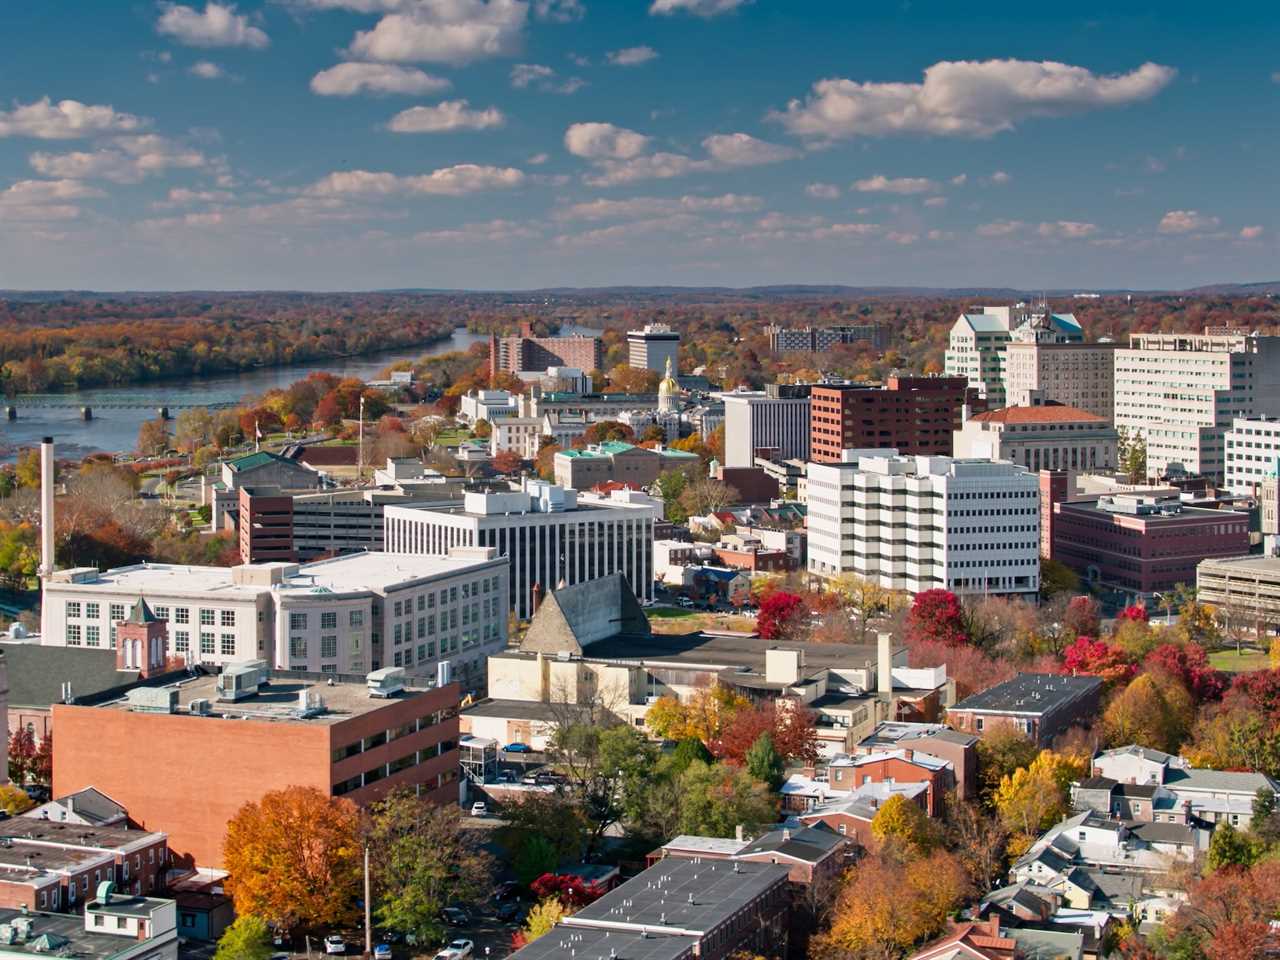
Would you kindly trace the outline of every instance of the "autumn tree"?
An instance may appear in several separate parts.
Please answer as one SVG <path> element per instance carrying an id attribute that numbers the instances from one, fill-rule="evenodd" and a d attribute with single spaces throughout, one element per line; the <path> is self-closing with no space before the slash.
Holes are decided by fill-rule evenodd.
<path id="1" fill-rule="evenodd" d="M 1084 761 L 1048 750 L 1042 750 L 1030 764 L 1003 778 L 993 798 L 995 807 L 1005 827 L 1013 834 L 1018 834 L 1025 845 L 1036 836 L 1061 819 L 1068 809 L 1070 783 L 1084 774 L 1087 765 Z"/>
<path id="2" fill-rule="evenodd" d="M 986 893 L 992 888 L 1005 865 L 1005 848 L 1009 833 L 998 819 L 989 815 L 979 804 L 950 795 L 947 802 L 946 833 L 946 844 L 960 860 L 974 888 L 980 893 Z"/>
<path id="3" fill-rule="evenodd" d="M 1179 680 L 1163 674 L 1145 673 L 1134 680 L 1114 697 L 1105 709 L 1102 720 L 1103 732 L 1108 743 L 1113 746 L 1133 744 L 1175 754 L 1189 732 L 1194 716 L 1194 706 L 1191 696 Z"/>
<path id="4" fill-rule="evenodd" d="M 1096 599 L 1089 596 L 1072 596 L 1067 603 L 1063 613 L 1062 624 L 1067 636 L 1098 636 L 1101 629 L 1101 609 Z"/>
<path id="5" fill-rule="evenodd" d="M 17 816 L 36 806 L 34 802 L 25 790 L 12 784 L 0 784 L 0 809 L 10 816 Z"/>
<path id="6" fill-rule="evenodd" d="M 137 452 L 146 458 L 160 455 L 168 448 L 169 440 L 166 422 L 159 418 L 151 420 L 144 421 L 139 430 L 137 442 Z"/>
<path id="7" fill-rule="evenodd" d="M 716 756 L 734 763 L 744 763 L 750 750 L 762 736 L 768 736 L 772 746 L 783 761 L 807 764 L 816 763 L 818 758 L 818 744 L 815 713 L 798 702 L 776 697 L 763 703 L 739 707 L 723 726 L 721 733 L 708 744 Z"/>
<path id="8" fill-rule="evenodd" d="M 995 794 L 1002 781 L 1020 768 L 1029 766 L 1036 757 L 1039 751 L 1036 745 L 1022 732 L 1010 725 L 1002 725 L 986 733 L 977 743 L 979 794 L 986 803 L 994 807 Z"/>
<path id="9" fill-rule="evenodd" d="M 865 643 L 873 622 L 899 610 L 904 602 L 903 595 L 881 585 L 873 580 L 853 574 L 844 574 L 832 584 L 832 588 L 840 598 L 852 621 L 857 642 Z"/>
<path id="10" fill-rule="evenodd" d="M 1167 922 L 1161 939 L 1167 946 L 1166 955 L 1176 957 L 1204 956 L 1208 960 L 1251 960 L 1266 955 L 1266 948 L 1273 940 L 1272 922 L 1280 908 L 1280 861 L 1266 859 L 1245 870 L 1239 867 L 1213 871 L 1191 885 L 1187 900 Z"/>
<path id="11" fill-rule="evenodd" d="M 1240 769 L 1257 771 L 1273 777 L 1280 776 L 1280 729 L 1265 715 L 1245 699 L 1229 695 L 1223 703 L 1201 711 L 1193 727 L 1190 740 L 1183 748 L 1183 754 L 1194 766 L 1215 769 Z"/>
<path id="12" fill-rule="evenodd" d="M 939 839 L 934 825 L 919 804 L 895 792 L 880 807 L 872 821 L 871 828 L 873 837 L 883 845 L 892 846 L 914 857 L 927 855 L 937 844 Z"/>
<path id="13" fill-rule="evenodd" d="M 708 745 L 719 739 L 722 730 L 736 712 L 749 706 L 749 700 L 724 684 L 713 682 L 698 689 L 684 702 L 672 695 L 664 695 L 652 704 L 646 716 L 646 724 L 655 735 L 664 739 L 677 740 L 695 738 Z"/>
<path id="14" fill-rule="evenodd" d="M 700 477 L 689 482 L 680 496 L 680 504 L 687 516 L 699 516 L 722 511 L 741 501 L 741 496 L 735 488 L 719 480 L 705 477 Z"/>
<path id="15" fill-rule="evenodd" d="M 1220 700 L 1228 685 L 1225 676 L 1213 667 L 1204 648 L 1198 645 L 1166 643 L 1154 648 L 1144 660 L 1143 667 L 1146 671 L 1166 675 L 1180 682 L 1197 704 Z"/>
<path id="16" fill-rule="evenodd" d="M 947 646 L 957 646 L 966 644 L 970 641 L 965 629 L 964 611 L 956 595 L 944 589 L 936 588 L 916 594 L 905 623 L 905 632 L 908 642 L 940 643 Z"/>
<path id="17" fill-rule="evenodd" d="M 1080 589 L 1080 578 L 1073 570 L 1060 561 L 1049 558 L 1041 558 L 1040 567 L 1041 597 L 1046 600 L 1061 594 L 1074 594 Z"/>
<path id="18" fill-rule="evenodd" d="M 38 748 L 32 731 L 25 725 L 19 725 L 10 737 L 8 747 L 8 775 L 11 782 L 20 785 L 27 783 L 32 777 Z"/>
<path id="19" fill-rule="evenodd" d="M 679 818 L 679 831 L 684 834 L 726 838 L 733 837 L 738 826 L 743 826 L 754 834 L 777 818 L 777 804 L 770 794 L 767 785 L 757 780 L 742 768 L 720 763 L 710 765 L 694 760 L 681 776 L 679 781 L 681 800 Z"/>
<path id="20" fill-rule="evenodd" d="M 494 455 L 490 463 L 494 471 L 505 476 L 514 476 L 520 473 L 523 465 L 523 461 L 519 454 L 512 450 L 503 450 Z"/>
<path id="21" fill-rule="evenodd" d="M 246 803 L 229 822 L 223 848 L 225 866 L 230 875 L 227 884 L 239 915 L 252 914 L 286 930 L 295 928 L 318 929 L 341 925 L 354 919 L 361 866 L 360 826 L 358 809 L 347 799 L 330 797 L 313 787 L 296 786 L 265 793 L 259 801 Z"/>
<path id="22" fill-rule="evenodd" d="M 512 946 L 516 949 L 527 945 L 551 932 L 560 921 L 572 912 L 559 899 L 552 897 L 536 903 L 529 911 L 524 925 L 513 939 Z"/>
<path id="23" fill-rule="evenodd" d="M 1063 651 L 1063 666 L 1065 671 L 1073 675 L 1086 674 L 1100 677 L 1108 687 L 1122 685 L 1130 680 L 1136 672 L 1136 667 L 1123 650 L 1102 640 L 1081 636 Z"/>
<path id="24" fill-rule="evenodd" d="M 257 916 L 241 914 L 224 930 L 218 941 L 213 960 L 268 960 L 273 951 L 271 930 L 266 922 Z"/>
<path id="25" fill-rule="evenodd" d="M 794 639 L 794 633 L 803 626 L 806 609 L 805 599 L 794 593 L 779 591 L 771 594 L 760 603 L 757 621 L 757 627 L 761 638 L 767 640 Z"/>
<path id="26" fill-rule="evenodd" d="M 491 859 L 482 849 L 475 831 L 461 829 L 459 812 L 455 806 L 439 806 L 406 790 L 398 790 L 371 807 L 364 835 L 369 848 L 374 889 L 375 913 L 382 927 L 413 934 L 423 943 L 442 939 L 444 931 L 439 912 L 452 901 L 470 902 L 485 892 L 491 875 Z"/>

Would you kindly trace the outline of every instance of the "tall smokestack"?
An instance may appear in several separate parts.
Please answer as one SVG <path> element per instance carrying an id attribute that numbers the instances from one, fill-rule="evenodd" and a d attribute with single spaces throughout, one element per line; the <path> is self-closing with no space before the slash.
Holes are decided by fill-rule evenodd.
<path id="1" fill-rule="evenodd" d="M 41 562 L 39 572 L 40 578 L 46 578 L 51 575 L 54 569 L 54 484 L 55 478 L 54 439 L 47 436 L 42 439 L 41 448 Z"/>
<path id="2" fill-rule="evenodd" d="M 892 692 L 891 634 L 887 632 L 879 632 L 877 646 L 878 659 L 877 668 L 877 690 L 881 695 L 890 696 Z"/>

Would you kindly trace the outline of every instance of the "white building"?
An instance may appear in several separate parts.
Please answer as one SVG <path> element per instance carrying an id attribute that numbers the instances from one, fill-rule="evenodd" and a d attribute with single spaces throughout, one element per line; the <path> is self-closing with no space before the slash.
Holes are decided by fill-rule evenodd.
<path id="1" fill-rule="evenodd" d="M 496 418 L 515 415 L 517 411 L 517 397 L 506 390 L 479 390 L 461 396 L 458 416 L 459 420 L 473 424 L 480 420 L 491 422 Z"/>
<path id="2" fill-rule="evenodd" d="M 500 417 L 491 421 L 492 429 L 490 437 L 490 454 L 494 456 L 505 451 L 513 451 L 524 459 L 531 448 L 536 454 L 543 426 L 541 417 Z"/>
<path id="3" fill-rule="evenodd" d="M 716 395 L 725 403 L 725 465 L 729 467 L 754 467 L 757 450 L 768 449 L 781 459 L 793 458 L 808 459 L 810 447 L 810 402 L 808 386 L 770 384 L 765 391 L 740 390 Z"/>
<path id="4" fill-rule="evenodd" d="M 51 645 L 115 648 L 117 626 L 141 596 L 168 626 L 168 651 L 190 663 L 216 667 L 235 661 L 263 659 L 277 669 L 358 675 L 385 666 L 403 666 L 412 674 L 434 675 L 441 660 L 450 662 L 453 673 L 479 680 L 488 655 L 506 647 L 508 614 L 507 563 L 490 551 L 472 548 L 435 556 L 362 553 L 304 564 L 262 563 L 229 568 L 145 563 L 100 572 L 90 567 L 58 571 L 44 581 L 42 642 Z"/>
<path id="5" fill-rule="evenodd" d="M 627 335 L 628 353 L 628 363 L 631 368 L 650 370 L 662 374 L 667 368 L 678 370 L 678 354 L 680 339 L 679 333 L 672 331 L 669 325 L 660 323 L 647 325 L 639 330 L 630 330 Z"/>
<path id="6" fill-rule="evenodd" d="M 1115 351 L 1115 426 L 1145 438 L 1148 475 L 1155 476 L 1181 471 L 1223 479 L 1226 470 L 1225 435 L 1237 417 L 1280 416 L 1280 337 L 1212 331 L 1202 334 L 1140 334 L 1131 336 L 1129 347 Z"/>
<path id="7" fill-rule="evenodd" d="M 1039 489 L 1037 475 L 1011 463 L 932 457 L 910 457 L 882 450 L 845 450 L 843 463 L 807 465 L 809 573 L 829 579 L 851 572 L 890 588 L 916 592 L 942 587 L 960 594 L 1013 594 L 1033 596 L 1039 591 Z"/>
<path id="8" fill-rule="evenodd" d="M 544 593 L 569 585 L 615 573 L 623 573 L 638 598 L 653 599 L 652 550 L 654 521 L 659 517 L 659 504 L 651 498 L 623 490 L 624 496 L 592 497 L 537 480 L 526 479 L 520 491 L 466 494 L 462 505 L 447 509 L 387 508 L 385 515 L 388 548 L 399 553 L 440 553 L 458 545 L 488 547 L 510 562 L 510 605 L 522 620 L 533 615 L 533 587 L 538 584 Z"/>
<path id="9" fill-rule="evenodd" d="M 1118 432 L 1102 417 L 1070 406 L 1051 405 L 1045 406 L 1008 407 L 971 416 L 954 435 L 953 454 L 957 459 L 982 459 L 1010 461 L 1035 472 L 1042 469 L 1065 470 L 1070 474 L 1095 471 L 1111 472 L 1118 468 Z"/>
<path id="10" fill-rule="evenodd" d="M 1114 415 L 1114 359 L 1118 345 L 1110 341 L 1087 343 L 1046 343 L 1033 340 L 1019 340 L 1015 339 L 1006 346 L 1004 403 L 1008 406 L 1037 406 L 1051 401 L 1085 410 L 1110 422 Z"/>
<path id="11" fill-rule="evenodd" d="M 1083 331 L 1072 314 L 1052 314 L 1043 303 L 1034 310 L 1023 302 L 1011 306 L 985 306 L 975 308 L 976 312 L 962 314 L 952 327 L 944 360 L 945 373 L 949 376 L 963 376 L 987 399 L 989 408 L 1004 406 L 1006 402 L 1006 377 L 1007 347 L 1013 341 L 1047 344 L 1083 342 Z"/>
<path id="12" fill-rule="evenodd" d="M 1225 437 L 1225 486 L 1231 493 L 1247 496 L 1257 496 L 1262 482 L 1269 477 L 1275 477 L 1280 459 L 1280 419 L 1271 417 L 1237 417 Z"/>

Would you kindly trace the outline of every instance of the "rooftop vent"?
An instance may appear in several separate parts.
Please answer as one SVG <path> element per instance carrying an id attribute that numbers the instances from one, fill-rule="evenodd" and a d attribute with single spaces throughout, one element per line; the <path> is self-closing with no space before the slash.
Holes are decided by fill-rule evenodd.
<path id="1" fill-rule="evenodd" d="M 189 710 L 191 714 L 201 716 L 208 716 L 211 712 L 211 702 L 206 698 L 196 698 L 191 701 L 189 705 Z"/>

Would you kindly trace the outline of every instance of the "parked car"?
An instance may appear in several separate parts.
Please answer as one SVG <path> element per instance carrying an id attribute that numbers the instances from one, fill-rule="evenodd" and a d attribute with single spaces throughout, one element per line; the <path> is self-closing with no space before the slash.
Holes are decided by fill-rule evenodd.
<path id="1" fill-rule="evenodd" d="M 517 776 L 515 770 L 499 770 L 497 777 L 497 781 L 500 783 L 509 783 L 513 784 L 517 782 Z"/>
<path id="2" fill-rule="evenodd" d="M 345 954 L 345 942 L 342 936 L 337 934 L 331 934 L 325 938 L 324 943 L 325 954 L 336 955 Z"/>
<path id="3" fill-rule="evenodd" d="M 380 942 L 374 946 L 373 956 L 375 960 L 392 960 L 392 948 L 390 943 L 384 942 Z"/>
<path id="4" fill-rule="evenodd" d="M 682 597 L 677 598 L 677 605 L 683 608 L 692 609 L 695 605 L 693 600 L 688 597 Z"/>
<path id="5" fill-rule="evenodd" d="M 466 926 L 470 921 L 468 914 L 459 907 L 447 906 L 441 912 L 442 916 L 449 925 L 457 927 Z"/>
<path id="6" fill-rule="evenodd" d="M 475 801 L 470 808 L 470 815 L 473 817 L 484 817 L 488 815 L 488 809 L 486 803 L 482 801 Z"/>
<path id="7" fill-rule="evenodd" d="M 513 921 L 520 911 L 521 907 L 520 903 L 514 899 L 510 899 L 499 903 L 495 911 L 495 916 L 500 920 L 507 922 Z"/>
<path id="8" fill-rule="evenodd" d="M 501 901 L 514 898 L 519 893 L 521 886 L 517 881 L 504 881 L 496 886 L 491 897 L 495 901 Z"/>
<path id="9" fill-rule="evenodd" d="M 474 945 L 472 941 L 465 939 L 455 939 L 436 954 L 434 960 L 465 960 L 472 957 L 474 952 Z"/>
<path id="10" fill-rule="evenodd" d="M 524 743 L 517 742 L 508 744 L 503 748 L 506 753 L 517 753 L 524 754 L 533 752 L 531 747 Z"/>
<path id="11" fill-rule="evenodd" d="M 530 773 L 520 778 L 520 783 L 524 785 L 537 785 L 539 782 L 537 774 Z"/>

